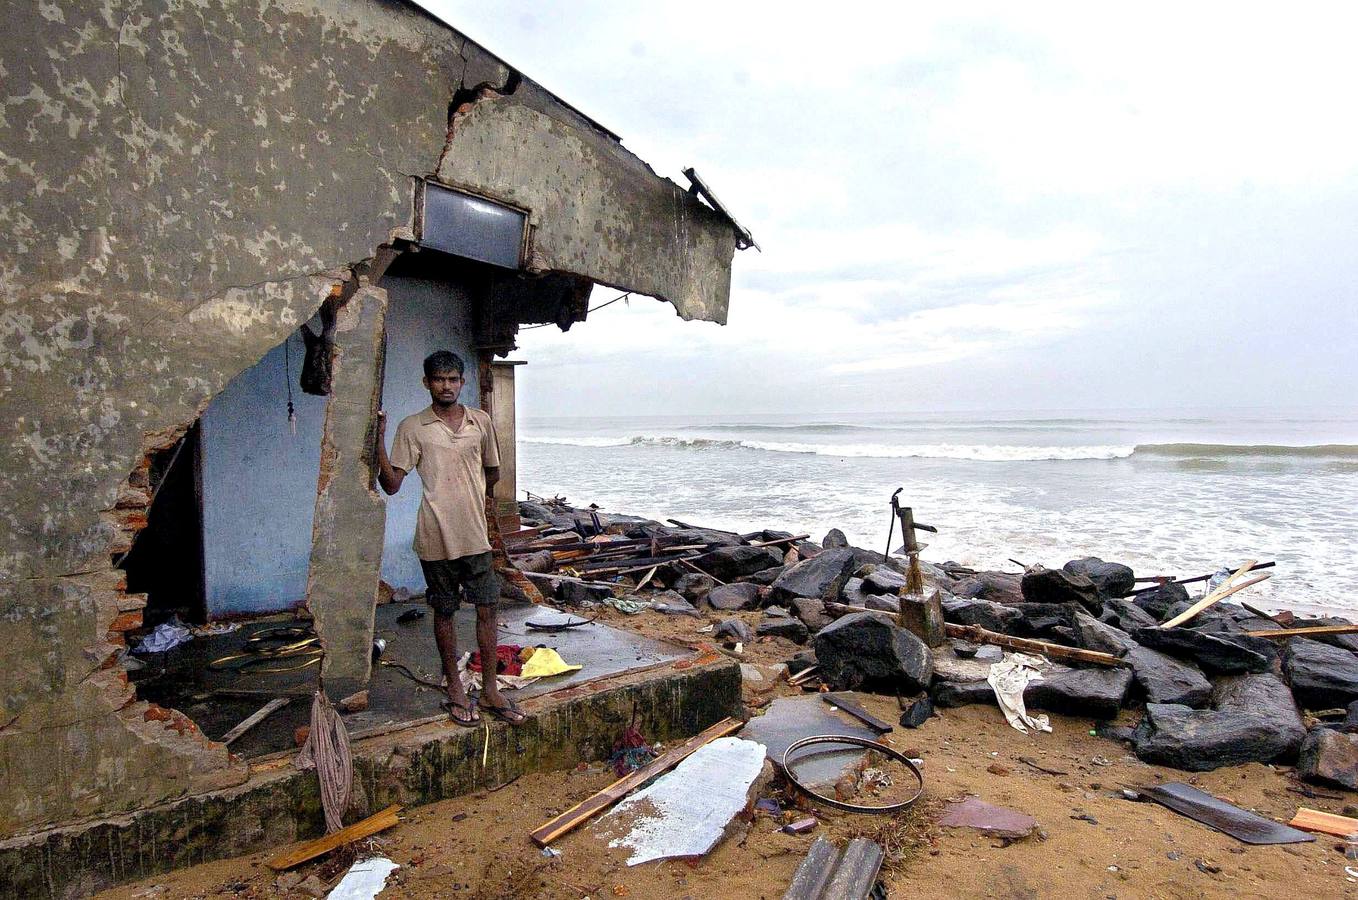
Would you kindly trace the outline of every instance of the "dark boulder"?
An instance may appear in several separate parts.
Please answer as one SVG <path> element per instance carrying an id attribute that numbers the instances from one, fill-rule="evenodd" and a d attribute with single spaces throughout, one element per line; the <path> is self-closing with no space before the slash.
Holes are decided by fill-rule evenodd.
<path id="1" fill-rule="evenodd" d="M 1358 653 L 1358 634 L 1321 635 L 1310 639 L 1350 651 Z M 1335 617 L 1296 620 L 1291 627 L 1339 626 L 1352 624 L 1348 619 Z M 1256 627 L 1263 627 L 1266 620 L 1255 619 Z"/>
<path id="2" fill-rule="evenodd" d="M 1076 612 L 1074 618 L 1074 633 L 1079 647 L 1106 653 L 1121 657 L 1126 655 L 1137 645 L 1127 633 L 1115 627 L 1105 624 L 1083 612 Z"/>
<path id="3" fill-rule="evenodd" d="M 1288 642 L 1283 659 L 1283 666 L 1295 697 L 1302 706 L 1311 709 L 1343 707 L 1358 699 L 1358 657 L 1346 650 L 1308 639 L 1292 638 Z"/>
<path id="4" fill-rule="evenodd" d="M 846 536 L 839 528 L 831 528 L 821 542 L 821 547 L 825 550 L 849 548 L 850 544 Z"/>
<path id="5" fill-rule="evenodd" d="M 788 676 L 795 676 L 810 667 L 817 664 L 813 650 L 806 649 L 798 652 L 786 661 Z"/>
<path id="6" fill-rule="evenodd" d="M 677 546 L 687 546 L 703 544 L 725 547 L 735 547 L 743 544 L 740 536 L 726 532 L 694 527 L 677 527 L 655 526 L 647 529 L 646 536 L 652 537 L 661 548 Z"/>
<path id="7" fill-rule="evenodd" d="M 1207 705 L 1211 699 L 1212 685 L 1197 667 L 1150 648 L 1134 645 L 1126 657 L 1131 664 L 1135 680 L 1148 703 L 1176 704 L 1199 709 Z"/>
<path id="8" fill-rule="evenodd" d="M 715 579 L 708 575 L 697 573 L 689 573 L 678 578 L 671 589 L 683 596 L 689 603 L 697 603 L 703 600 L 716 585 Z"/>
<path id="9" fill-rule="evenodd" d="M 904 727 L 912 729 L 917 728 L 924 724 L 927 720 L 935 715 L 933 703 L 929 697 L 925 696 L 913 702 L 900 716 L 899 724 Z"/>
<path id="10" fill-rule="evenodd" d="M 715 609 L 731 611 L 754 609 L 760 605 L 759 586 L 747 583 L 735 583 L 737 584 L 721 585 L 710 591 L 705 601 Z"/>
<path id="11" fill-rule="evenodd" d="M 796 597 L 805 597 L 832 600 L 836 600 L 855 567 L 852 549 L 825 550 L 814 558 L 787 567 L 771 587 L 771 597 L 777 602 L 788 601 Z"/>
<path id="12" fill-rule="evenodd" d="M 1308 733 L 1299 753 L 1296 772 L 1302 779 L 1316 783 L 1337 785 L 1352 790 L 1358 790 L 1358 736 L 1318 726 Z"/>
<path id="13" fill-rule="evenodd" d="M 1144 627 L 1132 631 L 1132 636 L 1138 643 L 1176 657 L 1193 661 L 1205 671 L 1215 674 L 1235 674 L 1266 671 L 1270 666 L 1270 658 L 1223 636 L 1209 634 L 1183 627 L 1166 628 Z"/>
<path id="14" fill-rule="evenodd" d="M 950 708 L 976 704 L 997 704 L 993 688 L 987 681 L 937 681 L 930 689 L 930 696 L 937 707 Z"/>
<path id="15" fill-rule="evenodd" d="M 1028 569 L 1022 577 L 1020 584 L 1023 600 L 1032 603 L 1048 603 L 1055 604 L 1078 603 L 1097 614 L 1101 611 L 1102 605 L 1098 590 L 1088 577 L 1058 569 L 1050 569 L 1040 566 L 1035 566 Z"/>
<path id="16" fill-rule="evenodd" d="M 980 572 L 959 582 L 954 592 L 957 597 L 964 599 L 978 599 L 1001 603 L 1010 603 L 1021 602 L 1024 598 L 1021 587 L 1021 576 L 997 572 Z"/>
<path id="17" fill-rule="evenodd" d="M 1125 668 L 1100 667 L 1085 669 L 1065 669 L 1047 673 L 1042 680 L 1031 682 L 1024 691 L 1025 706 L 1071 715 L 1110 720 L 1117 715 L 1132 683 L 1132 672 Z"/>
<path id="18" fill-rule="evenodd" d="M 1087 557 L 1069 561 L 1063 566 L 1063 570 L 1071 574 L 1082 575 L 1089 579 L 1103 598 L 1122 597 L 1131 592 L 1136 584 L 1133 570 L 1126 565 L 1104 561 L 1096 557 Z"/>
<path id="19" fill-rule="evenodd" d="M 1346 708 L 1346 715 L 1344 720 L 1340 727 L 1341 730 L 1347 733 L 1358 733 L 1358 701 L 1353 701 Z"/>
<path id="20" fill-rule="evenodd" d="M 756 635 L 760 637 L 770 636 L 784 638 L 799 644 L 805 643 L 809 636 L 808 628 L 804 622 L 797 618 L 788 616 L 782 617 L 767 617 L 757 626 Z"/>
<path id="21" fill-rule="evenodd" d="M 749 643 L 754 640 L 754 632 L 747 623 L 740 619 L 732 617 L 721 621 L 714 630 L 714 638 L 728 637 L 738 642 Z"/>
<path id="22" fill-rule="evenodd" d="M 814 645 L 822 674 L 835 690 L 853 689 L 863 686 L 879 686 L 903 693 L 918 693 L 927 687 L 932 676 L 932 656 L 928 647 L 914 635 L 898 627 L 879 614 L 871 612 L 861 612 L 842 617 L 817 633 Z"/>
<path id="23" fill-rule="evenodd" d="M 809 631 L 815 632 L 820 630 L 835 620 L 824 611 L 823 601 L 811 598 L 794 598 L 790 603 L 795 614 L 806 626 Z"/>
<path id="24" fill-rule="evenodd" d="M 1113 598 L 1105 600 L 1100 620 L 1130 633 L 1132 629 L 1139 627 L 1151 627 L 1159 624 L 1159 620 L 1149 614 L 1130 600 Z"/>
<path id="25" fill-rule="evenodd" d="M 875 599 L 873 595 L 863 593 L 863 579 L 851 577 L 847 579 L 840 591 L 838 601 L 848 605 L 858 607 L 868 607 L 870 600 Z"/>
<path id="26" fill-rule="evenodd" d="M 951 599 L 944 598 L 942 604 L 945 621 L 963 625 L 977 625 L 988 630 L 999 632 L 1008 632 L 1024 618 L 1021 612 L 1008 606 L 980 599 L 968 599 L 955 597 Z"/>
<path id="27" fill-rule="evenodd" d="M 1058 629 L 1067 629 L 1070 634 L 1074 632 L 1076 613 L 1082 610 L 1081 606 L 1075 603 L 1049 603 L 1023 602 L 1010 606 L 1022 614 L 1023 618 L 1009 629 L 1016 635 L 1035 637 L 1047 637 L 1056 634 Z"/>
<path id="28" fill-rule="evenodd" d="M 1132 598 L 1134 604 L 1161 623 L 1169 618 L 1169 612 L 1170 608 L 1189 599 L 1187 590 L 1181 585 L 1171 583 L 1158 586 L 1139 594 Z"/>
<path id="29" fill-rule="evenodd" d="M 741 577 L 751 575 L 768 568 L 782 566 L 782 555 L 769 547 L 733 546 L 720 548 L 703 555 L 698 561 L 699 566 L 720 581 L 729 582 Z"/>
<path id="30" fill-rule="evenodd" d="M 1293 759 L 1305 738 L 1305 729 L 1287 687 L 1273 674 L 1255 674 L 1223 679 L 1214 692 L 1215 709 L 1196 710 L 1177 704 L 1147 703 L 1146 715 L 1136 733 L 1136 753 L 1142 760 L 1192 771 L 1205 771 L 1228 765 Z"/>
<path id="31" fill-rule="evenodd" d="M 889 595 L 878 595 L 867 594 L 862 595 L 866 608 L 880 611 L 889 612 L 894 614 L 899 612 L 901 599 L 897 597 Z"/>
<path id="32" fill-rule="evenodd" d="M 862 589 L 865 593 L 877 595 L 897 595 L 905 588 L 907 581 L 906 576 L 886 567 L 876 567 L 872 572 L 864 577 Z"/>
<path id="33" fill-rule="evenodd" d="M 761 570 L 751 575 L 740 577 L 738 581 L 752 583 L 761 586 L 770 586 L 782 573 L 784 569 L 782 565 Z"/>

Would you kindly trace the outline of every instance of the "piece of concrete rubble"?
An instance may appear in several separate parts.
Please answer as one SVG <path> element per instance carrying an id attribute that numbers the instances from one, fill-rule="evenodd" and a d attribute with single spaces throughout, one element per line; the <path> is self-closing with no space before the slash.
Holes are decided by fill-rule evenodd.
<path id="1" fill-rule="evenodd" d="M 1302 744 L 1296 767 L 1297 774 L 1305 780 L 1317 783 L 1338 785 L 1349 790 L 1358 790 L 1358 735 L 1350 734 L 1323 727 L 1317 727 L 1310 731 Z"/>
<path id="2" fill-rule="evenodd" d="M 941 605 L 940 591 L 931 591 L 927 595 L 901 594 L 898 599 L 899 606 L 898 621 L 901 625 L 931 648 L 942 647 L 947 641 L 945 626 Z"/>
<path id="3" fill-rule="evenodd" d="M 950 803 L 939 821 L 940 826 L 954 828 L 971 828 L 990 836 L 1011 840 L 1018 840 L 1028 837 L 1037 829 L 1038 823 L 1034 817 L 1014 810 L 989 804 L 974 797 L 969 797 L 963 800 Z"/>
<path id="4" fill-rule="evenodd" d="M 765 771 L 766 751 L 758 742 L 737 737 L 723 737 L 705 745 L 680 763 L 675 769 L 620 802 L 594 826 L 610 847 L 631 849 L 628 866 L 666 858 L 696 858 L 706 855 L 722 840 L 736 815 L 753 803 Z"/>

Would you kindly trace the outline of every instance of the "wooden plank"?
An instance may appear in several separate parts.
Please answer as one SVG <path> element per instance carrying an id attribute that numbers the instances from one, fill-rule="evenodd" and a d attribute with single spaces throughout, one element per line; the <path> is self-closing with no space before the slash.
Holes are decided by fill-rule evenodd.
<path id="1" fill-rule="evenodd" d="M 853 838 L 845 848 L 829 882 L 824 889 L 823 896 L 835 900 L 867 900 L 877 880 L 883 859 L 883 850 L 879 845 L 867 838 Z"/>
<path id="2" fill-rule="evenodd" d="M 765 541 L 756 541 L 749 544 L 749 546 L 756 547 L 773 547 L 785 544 L 790 544 L 809 539 L 811 534 L 801 534 L 795 536 Z"/>
<path id="3" fill-rule="evenodd" d="M 966 626 L 947 623 L 945 629 L 948 636 L 973 642 L 991 644 L 1008 649 L 1041 654 L 1053 658 L 1117 667 L 1127 667 L 1131 664 L 1126 660 L 1106 653 L 1078 648 L 1072 648 L 1031 639 L 1017 638 L 989 631 L 978 626 Z"/>
<path id="4" fill-rule="evenodd" d="M 276 871 L 286 870 L 353 841 L 365 838 L 399 824 L 398 814 L 402 808 L 399 804 L 394 804 L 376 814 L 321 838 L 303 843 L 267 861 L 267 865 Z"/>
<path id="5" fill-rule="evenodd" d="M 1233 573 L 1215 589 L 1182 613 L 1161 624 L 1161 628 L 1175 627 L 1191 619 L 1220 600 L 1239 589 L 1227 590 L 1233 583 L 1247 572 L 1256 564 L 1257 560 L 1249 560 Z M 1261 580 L 1269 576 L 1262 576 L 1249 583 Z"/>
<path id="6" fill-rule="evenodd" d="M 894 729 L 893 725 L 878 718 L 867 711 L 852 698 L 843 693 L 828 692 L 820 694 L 822 700 L 845 711 L 880 733 L 890 732 Z"/>
<path id="7" fill-rule="evenodd" d="M 1351 634 L 1358 633 L 1358 625 L 1334 625 L 1330 626 L 1316 626 L 1285 629 L 1247 631 L 1244 635 L 1273 639 L 1283 639 L 1300 636 L 1317 636 Z"/>
<path id="8" fill-rule="evenodd" d="M 553 841 L 609 807 L 647 781 L 673 767 L 706 744 L 740 729 L 744 723 L 738 719 L 728 717 L 710 727 L 683 744 L 668 751 L 641 768 L 620 779 L 568 810 L 555 817 L 529 834 L 532 839 L 539 847 L 545 847 Z"/>
<path id="9" fill-rule="evenodd" d="M 1358 819 L 1342 816 L 1304 807 L 1300 807 L 1294 817 L 1288 824 L 1293 827 L 1307 831 L 1345 837 L 1358 832 Z"/>
<path id="10" fill-rule="evenodd" d="M 783 896 L 783 900 L 819 900 L 823 895 L 840 855 L 839 850 L 825 836 L 819 836 L 814 842 L 794 874 L 790 885 Z"/>
<path id="11" fill-rule="evenodd" d="M 220 739 L 221 743 L 228 745 L 274 712 L 291 702 L 292 697 L 275 697 L 258 710 L 236 725 Z"/>

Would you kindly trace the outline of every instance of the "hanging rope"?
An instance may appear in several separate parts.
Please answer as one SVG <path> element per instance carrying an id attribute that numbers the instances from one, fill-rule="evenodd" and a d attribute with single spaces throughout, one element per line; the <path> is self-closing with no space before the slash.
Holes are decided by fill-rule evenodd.
<path id="1" fill-rule="evenodd" d="M 290 350 L 291 334 L 284 340 L 285 358 L 285 381 L 287 392 L 287 411 L 289 424 L 292 435 L 296 436 L 297 419 L 293 399 L 290 371 Z"/>
<path id="2" fill-rule="evenodd" d="M 295 763 L 301 769 L 316 768 L 320 783 L 321 795 L 328 834 L 343 828 L 343 816 L 349 805 L 352 790 L 353 768 L 348 736 L 343 722 L 323 692 L 319 690 L 314 695 L 311 711 L 310 733 Z"/>

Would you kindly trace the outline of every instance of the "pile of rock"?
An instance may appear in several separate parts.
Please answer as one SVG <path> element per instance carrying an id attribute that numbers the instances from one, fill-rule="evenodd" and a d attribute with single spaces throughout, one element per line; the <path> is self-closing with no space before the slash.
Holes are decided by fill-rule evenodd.
<path id="1" fill-rule="evenodd" d="M 811 646 L 822 677 L 836 690 L 863 689 L 926 697 L 938 707 L 996 702 L 986 676 L 1000 651 L 944 637 L 943 622 L 976 626 L 1008 635 L 1112 654 L 1127 661 L 1124 668 L 1054 664 L 1024 694 L 1030 708 L 1104 720 L 1145 704 L 1139 726 L 1118 732 L 1145 761 L 1198 771 L 1245 762 L 1296 762 L 1303 777 L 1358 789 L 1358 634 L 1274 641 L 1245 634 L 1282 627 L 1231 603 L 1218 603 L 1177 628 L 1158 626 L 1192 605 L 1184 586 L 1168 584 L 1132 594 L 1136 579 L 1130 567 L 1092 557 L 1070 561 L 1057 570 L 1033 566 L 1022 574 L 966 571 L 957 566 L 921 564 L 930 603 L 904 596 L 906 561 L 850 545 L 836 529 L 820 543 L 793 540 L 790 532 L 768 530 L 742 535 L 709 529 L 673 527 L 635 517 L 601 516 L 605 527 L 628 536 L 711 546 L 696 562 L 702 573 L 680 564 L 661 565 L 654 577 L 657 586 L 704 615 L 763 610 L 754 632 L 740 619 L 726 618 L 718 629 L 741 641 L 768 635 Z M 565 513 L 520 503 L 522 517 L 565 529 L 592 522 L 587 513 Z M 547 586 L 561 602 L 577 602 L 609 589 L 558 578 Z M 1350 707 L 1346 723 L 1322 724 L 1301 712 Z M 909 629 L 899 626 L 897 615 L 903 602 Z M 782 539 L 779 546 L 751 546 Z"/>

